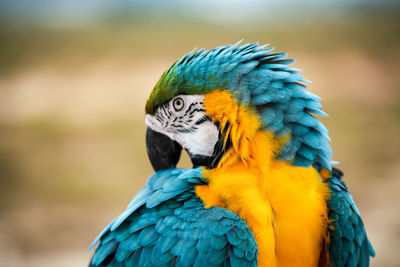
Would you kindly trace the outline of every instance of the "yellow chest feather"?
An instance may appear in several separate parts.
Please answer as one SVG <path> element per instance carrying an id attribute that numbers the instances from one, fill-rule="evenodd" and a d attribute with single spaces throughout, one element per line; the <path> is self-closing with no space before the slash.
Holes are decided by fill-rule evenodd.
<path id="1" fill-rule="evenodd" d="M 311 168 L 293 167 L 283 162 L 273 162 L 267 175 L 261 172 L 248 168 L 239 162 L 224 170 L 218 170 L 204 171 L 209 182 L 209 186 L 198 186 L 195 191 L 208 207 L 215 206 L 226 208 L 237 214 L 246 221 L 255 236 L 259 251 L 259 266 L 317 266 L 326 231 L 327 217 L 326 205 L 327 191 L 326 185 L 321 180 L 317 172 Z"/>

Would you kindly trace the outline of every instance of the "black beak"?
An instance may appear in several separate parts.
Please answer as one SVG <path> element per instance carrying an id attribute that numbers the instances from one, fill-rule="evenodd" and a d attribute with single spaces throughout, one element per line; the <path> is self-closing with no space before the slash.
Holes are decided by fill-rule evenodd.
<path id="1" fill-rule="evenodd" d="M 146 138 L 146 142 L 147 152 L 152 165 L 155 171 L 166 169 L 175 168 L 179 160 L 182 148 L 177 142 L 171 139 L 165 135 L 161 133 L 152 130 L 151 128 L 147 127 Z"/>

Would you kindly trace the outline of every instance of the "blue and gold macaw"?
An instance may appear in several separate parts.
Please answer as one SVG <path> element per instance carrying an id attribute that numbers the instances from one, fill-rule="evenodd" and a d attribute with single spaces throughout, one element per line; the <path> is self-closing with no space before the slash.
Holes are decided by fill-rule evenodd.
<path id="1" fill-rule="evenodd" d="M 117 217 L 100 235 L 93 244 L 99 243 L 89 266 L 335 266 L 367 266 L 374 252 L 369 242 L 358 210 L 342 179 L 342 172 L 332 167 L 328 131 L 314 115 L 326 116 L 321 109 L 320 98 L 306 90 L 304 79 L 295 68 L 287 67 L 293 60 L 285 59 L 285 53 L 272 53 L 273 48 L 254 44 L 238 44 L 190 52 L 171 66 L 162 76 L 151 93 L 146 105 L 146 141 L 149 158 L 156 173 L 150 177 L 146 187 L 135 196 L 124 213 Z M 193 164 L 193 169 L 175 169 L 182 149 L 187 151 Z"/>

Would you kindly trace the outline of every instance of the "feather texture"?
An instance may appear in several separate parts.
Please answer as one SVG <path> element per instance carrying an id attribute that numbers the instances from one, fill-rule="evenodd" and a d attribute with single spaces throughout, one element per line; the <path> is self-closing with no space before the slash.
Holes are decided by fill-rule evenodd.
<path id="1" fill-rule="evenodd" d="M 331 197 L 328 203 L 328 207 L 329 211 L 328 216 L 331 221 L 329 228 L 329 242 L 327 245 L 327 251 L 329 255 L 330 262 L 333 267 L 350 266 L 354 266 L 365 267 L 369 266 L 370 256 L 375 256 L 375 253 L 367 237 L 360 214 L 345 184 L 341 179 L 343 173 L 340 171 L 334 168 L 331 177 L 326 180 L 331 190 Z"/>
<path id="2" fill-rule="evenodd" d="M 216 207 L 205 209 L 204 205 L 194 192 L 194 187 L 205 183 L 202 177 L 202 168 L 195 169 L 172 169 L 160 171 L 151 176 L 146 187 L 136 195 L 125 211 L 110 224 L 95 241 L 92 246 L 99 242 L 89 266 L 223 266 L 257 266 L 257 248 L 253 235 L 244 221 L 228 210 Z M 230 235 L 235 235 L 237 239 L 232 239 Z"/>
<path id="3" fill-rule="evenodd" d="M 319 97 L 307 91 L 304 83 L 308 82 L 302 75 L 298 74 L 299 70 L 288 66 L 295 60 L 286 59 L 286 53 L 272 53 L 273 47 L 260 46 L 256 43 L 242 45 L 238 44 L 218 47 L 208 51 L 204 50 L 192 51 L 173 64 L 162 76 L 154 88 L 146 105 L 146 112 L 153 115 L 157 107 L 167 102 L 174 97 L 180 94 L 206 94 L 216 90 L 226 89 L 237 99 L 240 105 L 252 107 L 260 116 L 264 129 L 275 133 L 277 137 L 284 135 L 290 135 L 290 140 L 277 156 L 278 159 L 290 161 L 295 165 L 307 167 L 312 165 L 331 169 L 330 161 L 332 154 L 328 141 L 327 130 L 313 114 L 321 116 L 326 116 L 319 101 Z M 305 150 L 314 150 L 306 155 L 302 154 Z"/>

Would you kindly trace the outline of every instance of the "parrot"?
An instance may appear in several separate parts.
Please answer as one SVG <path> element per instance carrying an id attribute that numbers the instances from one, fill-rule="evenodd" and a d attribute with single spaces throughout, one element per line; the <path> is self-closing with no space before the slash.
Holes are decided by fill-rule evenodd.
<path id="1" fill-rule="evenodd" d="M 327 129 L 318 117 L 327 116 L 320 103 L 321 98 L 307 90 L 308 80 L 298 73 L 302 70 L 288 66 L 295 61 L 287 58 L 287 53 L 274 52 L 275 47 L 254 43 L 239 43 L 217 47 L 210 50 L 196 49 L 186 54 L 163 73 L 151 92 L 145 106 L 146 144 L 148 156 L 155 173 L 149 178 L 146 186 L 136 194 L 125 210 L 106 227 L 92 244 L 91 249 L 98 244 L 88 266 L 333 266 L 368 266 L 375 253 L 368 239 L 360 213 L 343 180 L 343 172 L 335 167 Z M 193 168 L 176 168 L 182 151 L 187 151 Z"/>

